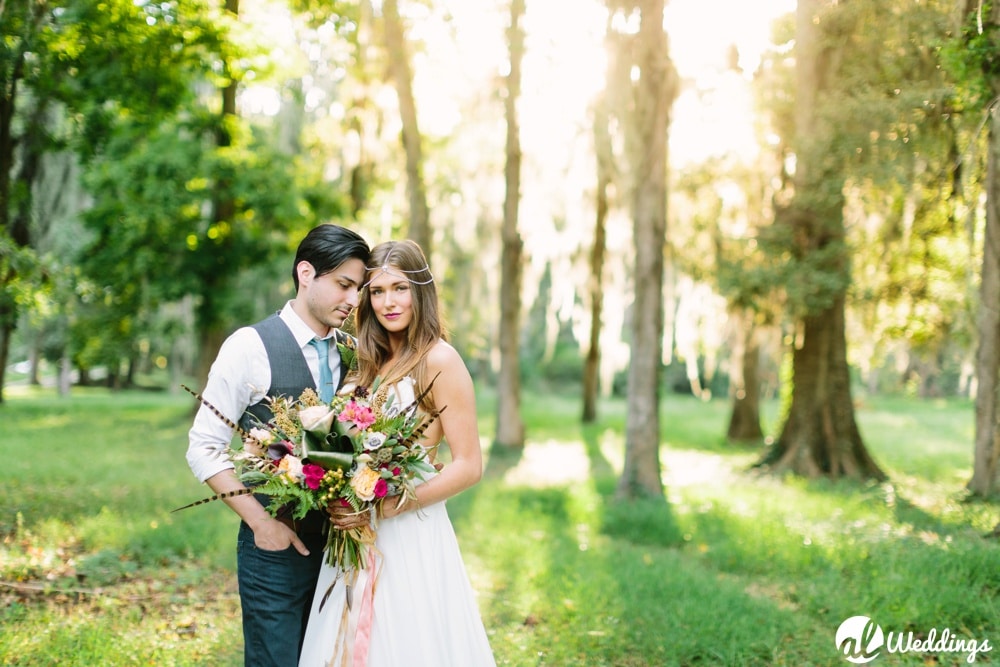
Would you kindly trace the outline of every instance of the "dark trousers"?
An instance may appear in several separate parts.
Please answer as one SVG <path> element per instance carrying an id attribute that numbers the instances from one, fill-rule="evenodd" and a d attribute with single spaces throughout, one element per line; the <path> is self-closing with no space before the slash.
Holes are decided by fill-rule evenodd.
<path id="1" fill-rule="evenodd" d="M 241 522 L 237 544 L 237 570 L 243 620 L 245 667 L 297 667 L 306 625 L 323 556 L 324 538 L 319 532 L 300 532 L 299 536 L 311 553 L 308 557 L 302 555 L 293 547 L 277 552 L 256 548 L 253 532 L 245 522 Z"/>

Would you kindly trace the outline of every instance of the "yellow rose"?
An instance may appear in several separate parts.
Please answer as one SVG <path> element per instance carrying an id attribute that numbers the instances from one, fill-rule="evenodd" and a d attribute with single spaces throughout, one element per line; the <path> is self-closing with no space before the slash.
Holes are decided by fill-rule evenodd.
<path id="1" fill-rule="evenodd" d="M 367 466 L 361 466 L 354 474 L 351 480 L 351 485 L 359 499 L 366 501 L 372 501 L 375 497 L 374 490 L 376 484 L 380 478 L 379 474 Z"/>

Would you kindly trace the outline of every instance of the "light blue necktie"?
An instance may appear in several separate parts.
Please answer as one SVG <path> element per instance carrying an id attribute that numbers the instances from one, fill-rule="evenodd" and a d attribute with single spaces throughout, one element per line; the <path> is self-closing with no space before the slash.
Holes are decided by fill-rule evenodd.
<path id="1" fill-rule="evenodd" d="M 332 374 L 329 363 L 329 344 L 327 340 L 320 340 L 314 338 L 308 343 L 317 349 L 319 360 L 319 392 L 320 400 L 324 403 L 328 403 L 332 400 L 333 394 L 333 381 Z"/>

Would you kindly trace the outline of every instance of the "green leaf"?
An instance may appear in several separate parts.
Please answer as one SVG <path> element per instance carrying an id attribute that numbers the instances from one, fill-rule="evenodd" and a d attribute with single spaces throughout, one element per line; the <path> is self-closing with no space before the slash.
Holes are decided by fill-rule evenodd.
<path id="1" fill-rule="evenodd" d="M 311 451 L 306 454 L 306 458 L 309 462 L 329 470 L 332 469 L 349 470 L 353 465 L 353 455 L 341 452 Z"/>

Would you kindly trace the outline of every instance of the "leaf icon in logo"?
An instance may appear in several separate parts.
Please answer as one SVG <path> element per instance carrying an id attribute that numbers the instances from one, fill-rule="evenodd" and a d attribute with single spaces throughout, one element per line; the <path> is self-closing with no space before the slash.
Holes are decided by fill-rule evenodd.
<path id="1" fill-rule="evenodd" d="M 866 616 L 854 616 L 847 619 L 841 624 L 836 633 L 835 642 L 838 651 L 842 653 L 849 662 L 856 664 L 862 664 L 872 661 L 877 657 L 884 640 L 883 630 L 873 620 Z"/>

